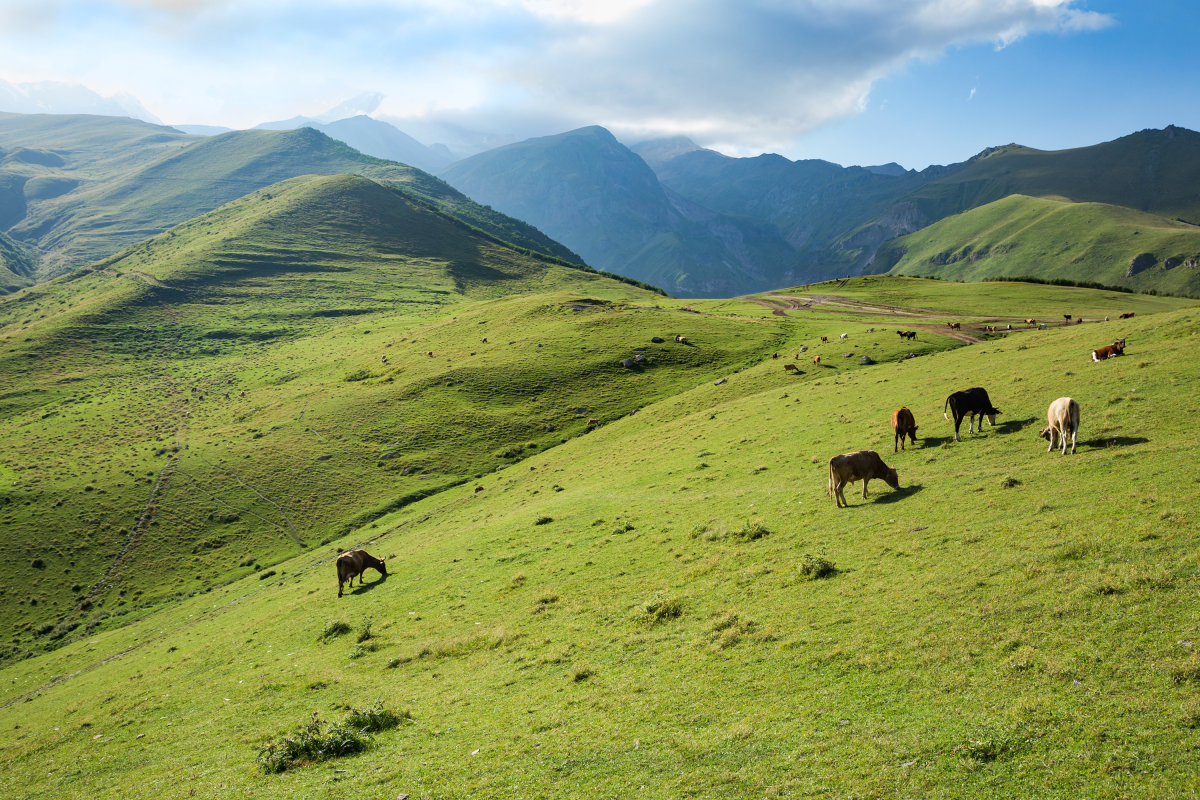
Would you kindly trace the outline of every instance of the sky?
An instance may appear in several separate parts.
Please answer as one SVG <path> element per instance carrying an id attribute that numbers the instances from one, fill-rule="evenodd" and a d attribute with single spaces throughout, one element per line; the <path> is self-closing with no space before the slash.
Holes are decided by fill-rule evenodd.
<path id="1" fill-rule="evenodd" d="M 1200 69 L 1190 41 L 1200 29 L 1200 4 L 1190 0 L 0 0 L 0 111 L 7 96 L 47 94 L 43 81 L 77 85 L 130 105 L 130 98 L 166 124 L 204 124 L 242 128 L 273 120 L 320 115 L 335 107 L 387 120 L 424 142 L 476 149 L 599 123 L 628 143 L 674 134 L 738 157 L 773 151 L 792 159 L 821 158 L 846 165 L 897 162 L 910 169 L 961 161 L 987 147 L 1014 142 L 1043 149 L 1083 146 L 1169 123 L 1200 130 Z"/>

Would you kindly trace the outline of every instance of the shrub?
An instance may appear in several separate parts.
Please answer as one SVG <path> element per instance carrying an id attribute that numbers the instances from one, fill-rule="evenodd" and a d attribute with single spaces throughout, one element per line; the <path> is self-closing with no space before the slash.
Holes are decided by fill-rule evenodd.
<path id="1" fill-rule="evenodd" d="M 411 714 L 406 711 L 398 713 L 384 708 L 380 702 L 367 709 L 352 709 L 344 722 L 328 725 L 314 712 L 310 720 L 297 731 L 276 741 L 269 741 L 258 751 L 257 762 L 266 774 L 276 774 L 296 766 L 363 752 L 370 746 L 372 739 L 370 734 L 395 728 L 402 722 L 412 720 Z"/>
<path id="2" fill-rule="evenodd" d="M 321 633 L 319 639 L 323 642 L 350 632 L 351 628 L 349 624 L 339 620 L 328 623 Z"/>
<path id="3" fill-rule="evenodd" d="M 732 535 L 737 538 L 745 540 L 756 540 L 767 536 L 770 532 L 763 523 L 761 519 L 749 520 L 740 530 L 733 531 Z"/>
<path id="4" fill-rule="evenodd" d="M 682 606 L 678 598 L 658 593 L 643 605 L 643 612 L 640 616 L 642 620 L 652 625 L 667 620 L 677 618 L 683 614 Z"/>
<path id="5" fill-rule="evenodd" d="M 544 525 L 549 523 L 553 521 L 553 517 L 542 515 L 535 518 L 535 525 Z"/>
<path id="6" fill-rule="evenodd" d="M 811 554 L 805 554 L 800 568 L 802 573 L 811 580 L 821 579 L 834 576 L 839 572 L 834 562 L 826 557 L 823 550 L 815 556 Z"/>
<path id="7" fill-rule="evenodd" d="M 364 709 L 351 709 L 346 719 L 345 724 L 366 733 L 374 733 L 395 728 L 402 722 L 412 721 L 412 714 L 408 711 L 397 712 L 384 708 L 381 702 L 377 702 L 374 706 Z"/>
<path id="8" fill-rule="evenodd" d="M 348 382 L 357 382 L 375 377 L 375 374 L 369 370 L 365 369 L 361 369 L 354 372 L 349 373 L 343 377 L 343 381 Z"/>
<path id="9" fill-rule="evenodd" d="M 363 623 L 356 639 L 356 643 L 362 643 L 372 638 L 373 635 L 371 630 L 372 620 L 368 617 Z"/>

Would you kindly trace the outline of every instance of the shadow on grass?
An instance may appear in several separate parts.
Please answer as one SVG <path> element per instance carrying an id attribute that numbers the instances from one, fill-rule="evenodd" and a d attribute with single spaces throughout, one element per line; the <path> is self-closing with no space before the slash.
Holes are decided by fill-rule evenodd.
<path id="1" fill-rule="evenodd" d="M 954 440 L 952 436 L 925 436 L 919 442 L 919 447 L 924 448 L 939 447 Z M 910 449 L 915 446 L 910 444 Z"/>
<path id="2" fill-rule="evenodd" d="M 1024 419 L 1016 419 L 1010 420 L 1000 423 L 995 426 L 998 431 L 1002 433 L 1012 433 L 1021 431 L 1038 420 L 1036 417 L 1029 417 Z"/>
<path id="3" fill-rule="evenodd" d="M 1079 443 L 1079 447 L 1085 447 L 1095 449 L 1105 449 L 1115 447 L 1124 447 L 1147 443 L 1151 440 L 1145 437 L 1114 436 L 1094 439 Z"/>
<path id="4" fill-rule="evenodd" d="M 879 503 L 892 503 L 901 501 L 922 490 L 923 486 L 920 484 L 912 484 L 907 486 L 903 486 L 899 489 L 891 491 L 876 498 L 874 502 Z"/>
<path id="5" fill-rule="evenodd" d="M 356 587 L 348 592 L 349 594 L 354 595 L 364 594 L 382 584 L 387 580 L 387 576 L 379 576 L 378 579 L 368 584 L 361 583 Z"/>

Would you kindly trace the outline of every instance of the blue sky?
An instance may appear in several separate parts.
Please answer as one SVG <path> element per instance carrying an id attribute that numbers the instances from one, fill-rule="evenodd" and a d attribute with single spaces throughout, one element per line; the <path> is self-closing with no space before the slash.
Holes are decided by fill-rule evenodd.
<path id="1" fill-rule="evenodd" d="M 963 160 L 985 147 L 1014 141 L 1047 150 L 1080 146 L 1171 123 L 1200 129 L 1200 68 L 1194 63 L 1190 38 L 1200 29 L 1200 4 L 1178 0 L 1 0 L 0 16 L 0 109 L 6 96 L 44 97 L 43 80 L 82 85 L 104 96 L 130 95 L 166 124 L 203 123 L 241 128 L 298 115 L 315 116 L 354 97 L 370 98 L 348 109 L 370 111 L 423 140 L 466 147 L 472 141 L 496 144 L 592 124 L 603 124 L 627 142 L 677 133 L 736 156 L 775 151 L 791 158 L 823 158 L 845 164 L 899 163 L 914 168 Z"/>

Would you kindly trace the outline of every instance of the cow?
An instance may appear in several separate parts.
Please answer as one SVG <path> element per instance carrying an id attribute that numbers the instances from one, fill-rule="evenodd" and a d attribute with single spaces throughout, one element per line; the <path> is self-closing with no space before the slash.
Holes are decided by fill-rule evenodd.
<path id="1" fill-rule="evenodd" d="M 343 597 L 343 583 L 348 580 L 351 588 L 353 588 L 353 579 L 358 576 L 361 586 L 363 582 L 362 576 L 366 568 L 375 568 L 384 578 L 388 577 L 384 560 L 375 558 L 362 549 L 356 549 L 340 554 L 336 560 L 338 579 L 338 597 Z"/>
<path id="2" fill-rule="evenodd" d="M 1072 314 L 1063 314 L 1066 324 L 1070 324 L 1071 320 L 1072 320 L 1073 316 Z"/>
<path id="3" fill-rule="evenodd" d="M 915 432 L 918 428 L 912 413 L 907 407 L 901 407 L 893 412 L 891 422 L 894 432 L 894 453 L 899 449 L 903 449 L 906 434 L 914 445 L 916 441 Z"/>
<path id="4" fill-rule="evenodd" d="M 1037 324 L 1037 320 L 1035 319 L 1027 318 L 1023 321 L 1028 325 L 1033 325 Z"/>
<path id="5" fill-rule="evenodd" d="M 840 334 L 840 339 L 844 340 L 848 339 L 848 334 L 846 333 L 842 333 L 844 334 Z"/>
<path id="6" fill-rule="evenodd" d="M 951 323 L 946 323 L 949 328 L 955 330 L 961 330 L 961 323 L 957 322 Z"/>
<path id="7" fill-rule="evenodd" d="M 772 354 L 771 358 L 773 359 L 777 359 L 780 357 L 779 356 L 778 352 L 776 352 Z"/>
<path id="8" fill-rule="evenodd" d="M 955 429 L 954 441 L 961 441 L 959 431 L 962 419 L 969 416 L 969 433 L 974 433 L 973 428 L 974 419 L 977 414 L 980 418 L 980 426 L 982 431 L 984 416 L 995 427 L 995 415 L 1001 413 L 999 409 L 994 408 L 985 390 L 979 387 L 974 387 L 969 389 L 956 392 L 947 397 L 944 407 L 944 418 L 951 419 L 946 414 L 946 407 L 952 412 Z"/>
<path id="9" fill-rule="evenodd" d="M 599 424 L 599 420 L 596 418 L 589 418 L 586 424 L 588 428 L 593 428 Z"/>
<path id="10" fill-rule="evenodd" d="M 688 344 L 687 339 L 683 335 L 677 334 L 675 337 L 675 342 L 677 343 Z"/>
<path id="11" fill-rule="evenodd" d="M 1135 316 L 1135 312 L 1126 312 L 1119 315 L 1119 319 L 1126 319 L 1131 318 Z"/>
<path id="12" fill-rule="evenodd" d="M 820 355 L 818 355 L 813 358 L 813 361 L 814 365 L 820 366 L 821 359 Z"/>
<path id="13" fill-rule="evenodd" d="M 902 339 L 906 338 L 908 332 L 903 330 L 897 330 L 898 336 Z"/>
<path id="14" fill-rule="evenodd" d="M 905 338 L 909 340 L 916 340 L 917 333 L 915 330 L 905 331 Z"/>
<path id="15" fill-rule="evenodd" d="M 1082 324 L 1085 320 L 1081 317 L 1079 317 L 1075 319 L 1076 324 Z"/>
<path id="16" fill-rule="evenodd" d="M 821 342 L 824 343 L 828 342 L 828 337 L 823 335 L 820 338 Z"/>
<path id="17" fill-rule="evenodd" d="M 1038 330 L 1044 330 L 1046 327 L 1046 323 L 1039 323 L 1037 327 Z"/>
<path id="18" fill-rule="evenodd" d="M 785 372 L 799 372 L 797 365 L 793 363 L 789 363 L 784 365 Z"/>
<path id="19" fill-rule="evenodd" d="M 1080 422 L 1080 408 L 1078 402 L 1069 397 L 1060 397 L 1050 405 L 1047 414 L 1048 426 L 1040 432 L 1039 436 L 1046 439 L 1050 442 L 1047 452 L 1052 451 L 1056 445 L 1056 436 L 1060 438 L 1062 454 L 1066 455 L 1066 437 L 1069 432 L 1071 439 L 1071 453 L 1076 454 L 1076 435 Z"/>
<path id="20" fill-rule="evenodd" d="M 828 492 L 833 496 L 838 507 L 849 507 L 843 492 L 845 485 L 859 480 L 863 481 L 863 498 L 867 500 L 867 487 L 870 479 L 877 478 L 883 480 L 894 489 L 900 489 L 896 470 L 887 466 L 877 452 L 868 450 L 857 451 L 832 457 L 829 463 L 829 479 Z"/>
<path id="21" fill-rule="evenodd" d="M 1111 358 L 1124 355 L 1125 339 L 1123 338 L 1114 342 L 1114 344 L 1101 347 L 1092 351 L 1091 357 L 1093 362 L 1099 362 Z"/>
<path id="22" fill-rule="evenodd" d="M 434 356 L 433 351 L 427 351 L 426 356 L 431 358 Z"/>

